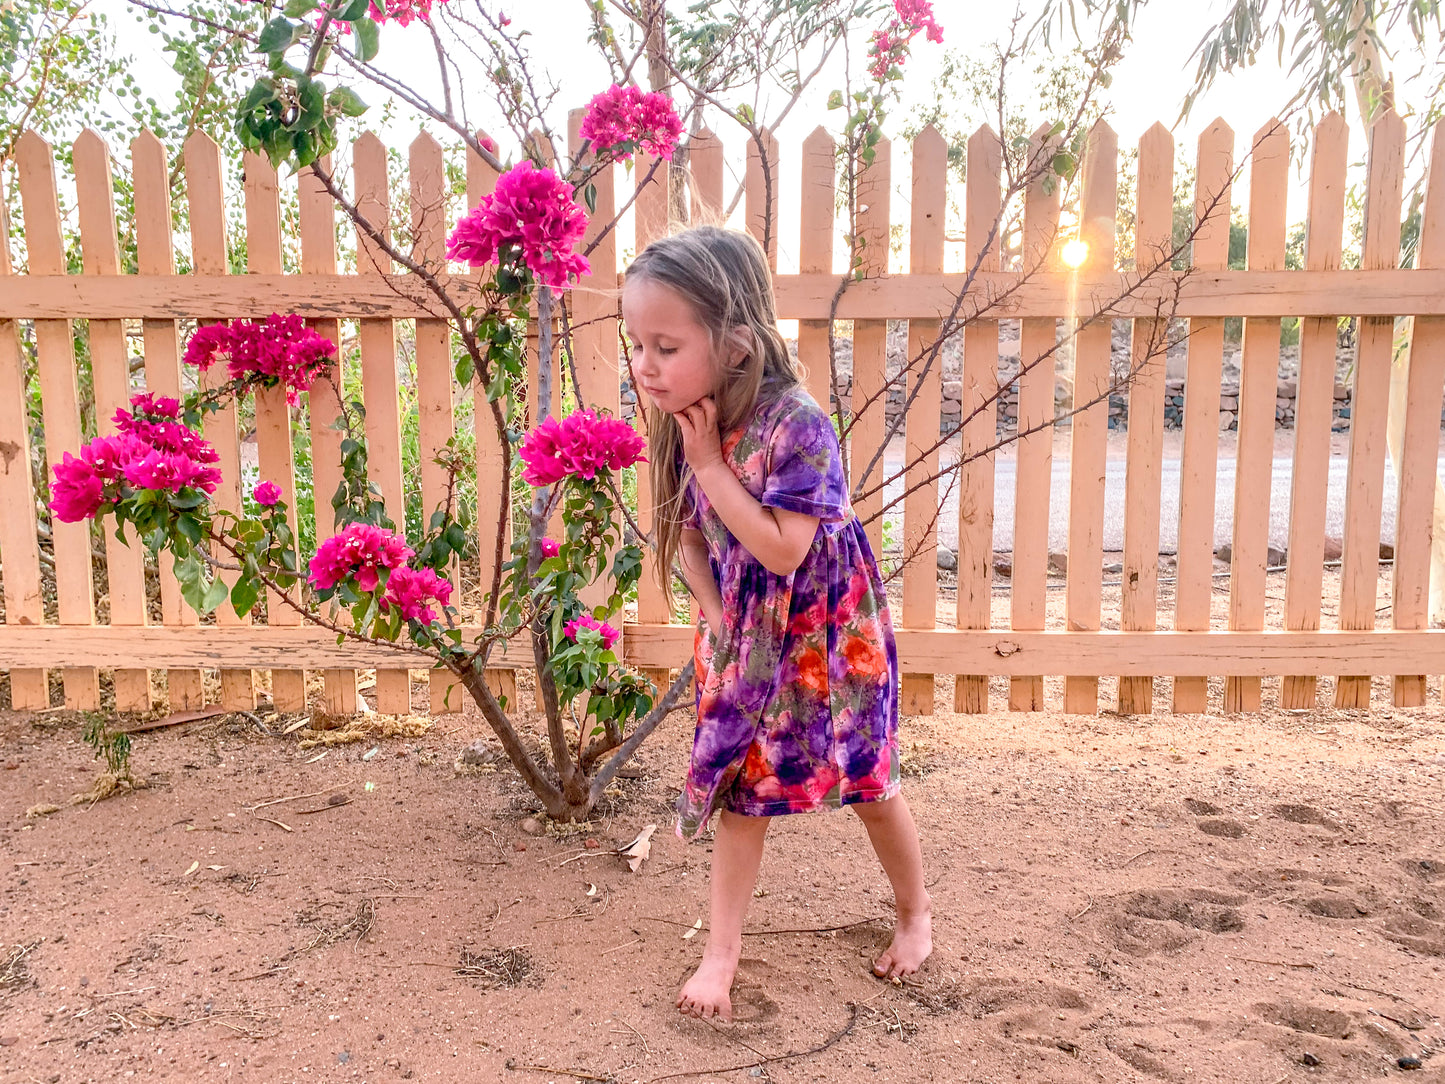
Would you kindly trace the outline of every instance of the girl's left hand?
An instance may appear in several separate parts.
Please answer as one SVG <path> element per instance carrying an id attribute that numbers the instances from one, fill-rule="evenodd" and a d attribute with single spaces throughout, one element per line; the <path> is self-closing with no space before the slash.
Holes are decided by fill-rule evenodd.
<path id="1" fill-rule="evenodd" d="M 673 415 L 677 422 L 682 436 L 684 457 L 695 474 L 701 474 L 704 469 L 723 462 L 720 433 L 718 429 L 716 404 L 712 397 L 705 397 Z"/>

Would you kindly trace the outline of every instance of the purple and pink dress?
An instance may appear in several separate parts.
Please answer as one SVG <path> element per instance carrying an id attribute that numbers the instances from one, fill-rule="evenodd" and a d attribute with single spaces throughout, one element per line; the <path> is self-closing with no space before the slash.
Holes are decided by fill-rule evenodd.
<path id="1" fill-rule="evenodd" d="M 688 525 L 702 531 L 722 597 L 725 627 L 712 631 L 702 619 L 695 642 L 698 720 L 689 772 L 678 805 L 678 835 L 696 837 L 719 807 L 744 815 L 769 816 L 885 799 L 898 793 L 898 661 L 885 590 L 867 538 L 850 505 L 838 442 L 829 417 L 803 389 L 795 387 L 759 404 L 751 423 L 723 439 L 723 455 L 733 473 L 762 505 L 818 517 L 821 523 L 806 558 L 790 576 L 771 573 L 734 538 L 694 480 L 687 487 L 693 510 Z"/>

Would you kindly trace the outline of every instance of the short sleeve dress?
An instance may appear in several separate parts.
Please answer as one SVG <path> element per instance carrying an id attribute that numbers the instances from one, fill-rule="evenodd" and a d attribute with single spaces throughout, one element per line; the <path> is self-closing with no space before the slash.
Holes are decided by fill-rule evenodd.
<path id="1" fill-rule="evenodd" d="M 678 805 L 678 835 L 690 839 L 704 828 L 716 808 L 762 817 L 885 799 L 898 793 L 898 662 L 886 596 L 874 555 L 849 503 L 838 442 L 829 417 L 805 391 L 795 386 L 761 403 L 750 425 L 725 437 L 722 452 L 731 470 L 762 505 L 818 517 L 821 522 L 806 558 L 790 576 L 770 572 L 733 537 L 695 481 L 689 484 L 693 526 L 702 531 L 721 592 L 726 625 L 713 631 L 701 620 L 695 642 L 698 720 L 689 772 Z"/>

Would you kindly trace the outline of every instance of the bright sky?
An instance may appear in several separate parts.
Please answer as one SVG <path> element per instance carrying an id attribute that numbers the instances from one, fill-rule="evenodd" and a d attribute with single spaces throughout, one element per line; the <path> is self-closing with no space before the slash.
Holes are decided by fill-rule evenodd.
<path id="1" fill-rule="evenodd" d="M 1224 117 L 1237 134 L 1236 157 L 1248 149 L 1250 137 L 1290 98 L 1289 81 L 1275 65 L 1272 50 L 1254 69 L 1219 80 L 1186 121 L 1174 125 L 1195 66 L 1187 60 L 1207 27 L 1228 7 L 1227 0 L 1154 0 L 1139 18 L 1133 39 L 1104 97 L 1122 149 L 1130 148 L 1156 120 L 1174 129 L 1177 148 L 1191 161 L 1198 133 L 1217 116 Z M 556 126 L 565 131 L 565 109 L 582 104 L 606 83 L 607 71 L 586 38 L 585 0 L 518 0 L 502 8 L 531 33 L 529 47 L 561 86 Z M 917 38 L 908 64 L 904 103 L 893 112 L 899 122 L 927 98 L 947 47 L 981 59 L 992 54 L 994 42 L 1006 38 L 1012 11 L 1007 5 L 964 0 L 935 0 L 934 11 L 945 32 L 944 48 Z M 825 95 L 840 80 L 820 77 L 815 94 L 795 109 L 778 133 L 785 150 L 780 182 L 783 202 L 782 270 L 796 265 L 795 242 L 790 245 L 788 223 L 797 221 L 796 163 L 786 155 L 818 124 L 835 124 L 841 115 L 824 110 Z M 94 0 L 98 9 L 108 11 L 125 47 L 136 55 L 141 71 L 153 72 L 157 97 L 174 94 L 175 81 L 156 46 L 158 39 L 143 32 L 122 0 Z M 436 67 L 430 39 L 422 28 L 388 26 L 383 32 L 381 60 L 387 68 L 415 80 L 431 79 Z M 895 147 L 893 222 L 906 221 L 907 156 L 903 147 Z M 393 145 L 405 145 L 416 131 L 410 119 L 381 132 Z M 1304 217 L 1304 179 L 1297 176 L 1291 196 L 1290 222 Z M 740 168 L 742 143 L 736 128 L 722 127 L 725 145 L 736 151 Z M 1363 159 L 1364 139 L 1353 117 L 1352 158 Z M 479 111 L 472 118 L 495 132 L 500 126 L 496 114 Z M 1242 205 L 1247 198 L 1247 176 L 1235 189 L 1235 202 Z M 367 101 L 379 102 L 381 93 L 373 88 L 359 88 Z M 1037 0 L 1024 0 L 1025 11 L 1037 10 Z M 860 30 L 855 56 L 867 45 Z"/>

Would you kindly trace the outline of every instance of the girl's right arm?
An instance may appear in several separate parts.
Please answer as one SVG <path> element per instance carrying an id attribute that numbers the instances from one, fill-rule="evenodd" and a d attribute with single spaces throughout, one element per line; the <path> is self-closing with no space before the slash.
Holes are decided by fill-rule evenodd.
<path id="1" fill-rule="evenodd" d="M 710 627 L 715 632 L 721 631 L 723 618 L 723 603 L 719 587 L 713 575 L 704 538 L 700 531 L 690 528 L 683 528 L 679 546 L 679 558 L 686 581 Z"/>

